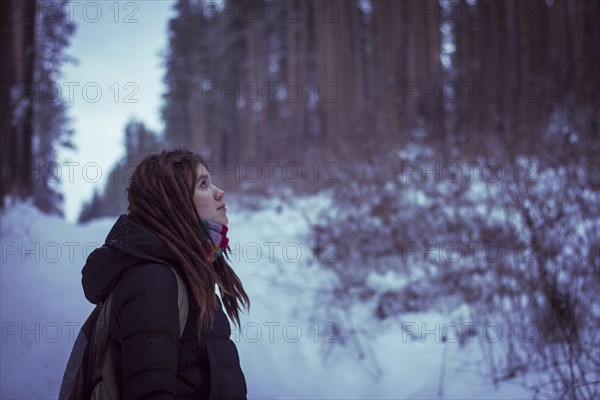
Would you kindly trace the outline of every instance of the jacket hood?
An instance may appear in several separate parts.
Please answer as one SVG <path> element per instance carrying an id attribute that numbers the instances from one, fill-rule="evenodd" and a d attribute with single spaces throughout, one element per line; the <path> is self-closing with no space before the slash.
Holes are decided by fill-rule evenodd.
<path id="1" fill-rule="evenodd" d="M 105 300 L 113 287 L 117 282 L 122 273 L 132 266 L 142 262 L 157 262 L 172 266 L 178 263 L 174 255 L 160 239 L 151 231 L 145 227 L 132 221 L 125 213 L 119 217 L 106 238 L 104 245 L 90 253 L 82 270 L 82 284 L 85 296 L 92 303 L 96 304 Z"/>

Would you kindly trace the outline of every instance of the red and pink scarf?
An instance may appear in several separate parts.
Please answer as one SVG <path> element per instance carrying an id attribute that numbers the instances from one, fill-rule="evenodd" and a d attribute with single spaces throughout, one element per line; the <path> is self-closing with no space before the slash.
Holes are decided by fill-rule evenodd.
<path id="1" fill-rule="evenodd" d="M 211 221 L 203 221 L 204 225 L 208 230 L 212 242 L 213 252 L 212 256 L 212 261 L 215 261 L 218 257 L 222 256 L 223 252 L 228 246 L 229 239 L 226 237 L 228 230 L 227 226 L 222 224 Z"/>

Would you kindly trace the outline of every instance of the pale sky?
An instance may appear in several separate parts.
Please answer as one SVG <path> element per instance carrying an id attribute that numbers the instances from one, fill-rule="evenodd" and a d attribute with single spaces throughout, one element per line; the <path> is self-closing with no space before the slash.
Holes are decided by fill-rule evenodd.
<path id="1" fill-rule="evenodd" d="M 58 162 L 61 167 L 62 181 L 61 190 L 65 197 L 64 207 L 66 220 L 75 221 L 80 211 L 82 202 L 90 198 L 94 188 L 102 186 L 112 167 L 123 154 L 124 127 L 131 118 L 140 119 L 151 129 L 161 132 L 164 126 L 160 117 L 160 109 L 165 88 L 163 82 L 165 72 L 162 55 L 166 51 L 168 22 L 174 13 L 172 0 L 144 0 L 140 1 L 73 1 L 68 3 L 71 16 L 77 24 L 77 29 L 66 52 L 80 61 L 77 65 L 67 64 L 63 65 L 63 75 L 58 82 L 69 108 L 70 126 L 75 132 L 73 140 L 76 151 L 60 150 Z"/>

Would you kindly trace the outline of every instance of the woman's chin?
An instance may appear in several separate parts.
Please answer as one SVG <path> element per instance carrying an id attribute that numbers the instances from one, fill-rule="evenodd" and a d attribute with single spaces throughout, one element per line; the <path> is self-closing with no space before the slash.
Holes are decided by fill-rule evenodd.
<path id="1" fill-rule="evenodd" d="M 219 215 L 213 219 L 213 221 L 226 226 L 228 225 L 228 217 L 225 215 Z"/>

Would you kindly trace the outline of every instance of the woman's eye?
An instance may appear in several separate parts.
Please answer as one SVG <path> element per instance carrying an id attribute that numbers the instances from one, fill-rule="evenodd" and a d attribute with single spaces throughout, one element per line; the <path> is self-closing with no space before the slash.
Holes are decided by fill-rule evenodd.
<path id="1" fill-rule="evenodd" d="M 204 188 L 208 186 L 207 185 L 206 181 L 201 181 L 201 182 L 199 186 L 200 188 Z"/>

